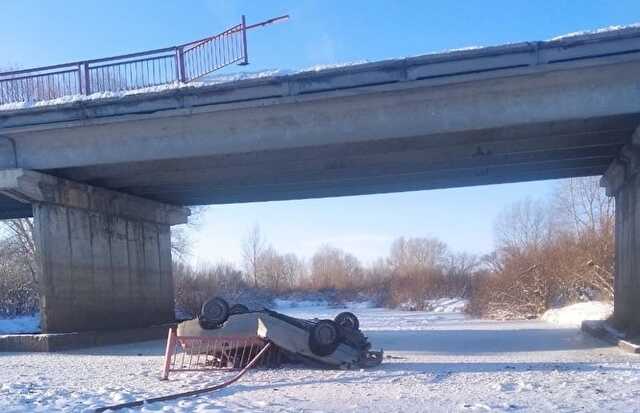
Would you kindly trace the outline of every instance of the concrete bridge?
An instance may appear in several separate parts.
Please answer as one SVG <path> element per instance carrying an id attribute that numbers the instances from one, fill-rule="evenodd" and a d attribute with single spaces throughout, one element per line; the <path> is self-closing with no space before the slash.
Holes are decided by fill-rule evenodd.
<path id="1" fill-rule="evenodd" d="M 638 175 L 640 135 L 636 131 L 640 123 L 640 29 L 627 29 L 542 42 L 523 43 L 430 55 L 214 85 L 0 112 L 0 213 L 3 218 L 35 216 L 42 271 L 42 328 L 46 332 L 141 326 L 172 320 L 173 304 L 169 227 L 187 221 L 189 205 L 295 199 L 404 191 L 605 174 L 603 181 L 610 195 L 616 197 L 616 318 L 626 326 L 640 328 L 640 245 L 639 179 Z"/>

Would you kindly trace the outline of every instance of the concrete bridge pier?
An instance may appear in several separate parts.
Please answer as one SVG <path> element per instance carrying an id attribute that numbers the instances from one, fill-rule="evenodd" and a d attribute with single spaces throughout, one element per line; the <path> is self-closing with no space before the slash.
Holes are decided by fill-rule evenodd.
<path id="1" fill-rule="evenodd" d="M 617 327 L 632 334 L 640 334 L 640 145 L 640 128 L 634 135 L 634 144 L 623 147 L 619 155 L 610 166 L 602 178 L 602 184 L 606 189 L 607 195 L 615 197 L 615 275 L 614 322 Z"/>
<path id="2" fill-rule="evenodd" d="M 35 224 L 35 240 L 40 269 L 41 327 L 44 333 L 75 332 L 143 327 L 174 321 L 174 295 L 171 254 L 170 226 L 187 222 L 189 209 L 183 208 L 66 180 L 28 170 L 13 169 L 0 171 L 0 193 L 32 205 Z"/>

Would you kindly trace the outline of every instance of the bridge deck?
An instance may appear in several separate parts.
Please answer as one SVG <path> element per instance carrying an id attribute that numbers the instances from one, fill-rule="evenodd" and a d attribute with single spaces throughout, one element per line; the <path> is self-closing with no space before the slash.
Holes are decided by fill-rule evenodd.
<path id="1" fill-rule="evenodd" d="M 191 88 L 184 88 L 107 99 L 81 100 L 70 103 L 0 112 L 0 163 L 0 167 L 33 169 L 166 202 L 190 205 L 302 198 L 388 192 L 601 174 L 640 122 L 640 28 L 631 28 L 544 42 L 524 43 L 431 55 Z M 0 208 L 7 215 L 21 215 L 27 210 L 9 201 L 1 201 Z"/>

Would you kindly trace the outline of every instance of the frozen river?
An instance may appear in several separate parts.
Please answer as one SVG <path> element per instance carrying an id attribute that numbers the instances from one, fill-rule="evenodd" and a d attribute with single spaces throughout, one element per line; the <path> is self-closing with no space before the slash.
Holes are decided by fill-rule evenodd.
<path id="1" fill-rule="evenodd" d="M 577 329 L 559 327 L 539 321 L 501 322 L 468 319 L 460 313 L 432 312 L 409 312 L 372 308 L 354 308 L 364 330 L 376 348 L 383 348 L 388 357 L 380 367 L 370 370 L 326 371 L 294 366 L 271 370 L 252 370 L 238 384 L 209 395 L 166 403 L 148 404 L 141 411 L 216 412 L 318 412 L 369 411 L 373 412 L 526 411 L 613 411 L 640 412 L 640 357 L 626 353 L 580 333 Z M 215 373 L 176 373 L 166 382 L 159 381 L 164 342 L 156 341 L 136 344 L 104 347 L 56 354 L 22 354 L 0 353 L 0 412 L 41 411 L 84 411 L 95 407 L 204 387 L 219 382 Z M 342 310 L 322 307 L 289 308 L 281 310 L 294 316 L 330 318 Z"/>

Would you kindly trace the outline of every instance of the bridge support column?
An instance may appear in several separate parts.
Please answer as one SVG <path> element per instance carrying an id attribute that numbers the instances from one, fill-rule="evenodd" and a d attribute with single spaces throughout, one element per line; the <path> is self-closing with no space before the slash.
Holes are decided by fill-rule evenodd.
<path id="1" fill-rule="evenodd" d="M 21 201 L 32 204 L 35 223 L 35 239 L 40 269 L 39 280 L 41 303 L 41 327 L 43 332 L 52 333 L 141 327 L 174 321 L 174 293 L 171 256 L 170 225 L 186 223 L 189 213 L 188 209 L 160 203 L 109 190 L 69 181 L 27 170 L 16 169 L 0 171 L 0 192 Z"/>
<path id="2" fill-rule="evenodd" d="M 614 323 L 620 328 L 633 334 L 640 334 L 640 147 L 630 145 L 624 147 L 618 157 L 610 166 L 603 177 L 601 183 L 606 189 L 607 195 L 615 197 L 615 274 Z"/>

